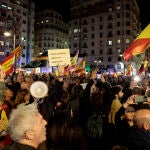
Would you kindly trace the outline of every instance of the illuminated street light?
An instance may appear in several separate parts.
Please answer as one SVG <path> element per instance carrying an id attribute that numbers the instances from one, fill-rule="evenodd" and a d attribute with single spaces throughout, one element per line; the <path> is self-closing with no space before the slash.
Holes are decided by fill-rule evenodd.
<path id="1" fill-rule="evenodd" d="M 4 35 L 7 37 L 11 36 L 11 33 L 7 32 L 4 32 Z"/>
<path id="2" fill-rule="evenodd" d="M 13 38 L 13 49 L 15 49 L 16 40 L 16 36 L 14 31 Z M 4 31 L 4 35 L 7 37 L 10 37 L 12 34 L 10 32 L 6 31 L 5 33 Z"/>

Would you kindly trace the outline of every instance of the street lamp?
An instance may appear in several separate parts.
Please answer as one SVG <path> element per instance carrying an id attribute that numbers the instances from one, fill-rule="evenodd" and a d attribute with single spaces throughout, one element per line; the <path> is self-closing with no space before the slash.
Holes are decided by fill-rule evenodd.
<path id="1" fill-rule="evenodd" d="M 16 41 L 16 36 L 14 32 L 13 37 L 13 49 L 15 49 Z M 7 37 L 10 37 L 12 34 L 10 32 L 6 31 L 5 33 L 4 31 L 4 35 Z"/>

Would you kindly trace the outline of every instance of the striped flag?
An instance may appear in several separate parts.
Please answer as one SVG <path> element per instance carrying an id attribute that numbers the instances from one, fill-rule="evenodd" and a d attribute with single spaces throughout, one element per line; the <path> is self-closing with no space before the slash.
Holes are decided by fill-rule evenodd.
<path id="1" fill-rule="evenodd" d="M 124 59 L 127 61 L 131 58 L 133 57 L 131 56 L 137 55 L 142 53 L 149 47 L 150 41 L 150 23 L 140 34 L 131 44 L 125 51 L 123 54 Z"/>
<path id="2" fill-rule="evenodd" d="M 71 63 L 68 67 L 67 69 L 70 70 L 75 68 L 78 58 L 79 52 L 78 50 L 77 52 L 73 58 L 71 59 Z"/>
<path id="3" fill-rule="evenodd" d="M 139 69 L 138 70 L 138 75 L 141 75 L 141 73 L 146 71 L 147 69 L 147 58 L 145 56 L 144 58 Z"/>
<path id="4" fill-rule="evenodd" d="M 21 55 L 22 46 L 20 45 L 11 52 L 15 55 L 17 61 L 18 58 L 19 60 L 19 58 Z"/>
<path id="5" fill-rule="evenodd" d="M 133 72 L 133 68 L 131 63 L 129 64 L 128 64 L 126 72 L 126 76 L 130 76 Z"/>
<path id="6" fill-rule="evenodd" d="M 1 62 L 1 66 L 5 72 L 6 75 L 8 75 L 12 73 L 14 69 L 15 59 L 13 52 L 12 54 L 7 57 L 2 61 L 4 62 Z"/>
<path id="7" fill-rule="evenodd" d="M 85 58 L 83 58 L 76 66 L 73 72 L 71 73 L 74 75 L 78 75 L 82 74 L 85 70 Z"/>

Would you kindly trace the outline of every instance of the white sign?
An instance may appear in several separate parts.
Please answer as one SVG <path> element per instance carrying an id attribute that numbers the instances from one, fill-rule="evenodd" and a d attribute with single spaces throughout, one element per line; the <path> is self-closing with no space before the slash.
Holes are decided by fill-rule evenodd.
<path id="1" fill-rule="evenodd" d="M 70 50 L 68 49 L 57 49 L 53 50 L 48 50 L 48 54 L 49 62 L 50 66 L 58 66 L 58 64 L 61 65 L 69 65 L 70 63 Z"/>

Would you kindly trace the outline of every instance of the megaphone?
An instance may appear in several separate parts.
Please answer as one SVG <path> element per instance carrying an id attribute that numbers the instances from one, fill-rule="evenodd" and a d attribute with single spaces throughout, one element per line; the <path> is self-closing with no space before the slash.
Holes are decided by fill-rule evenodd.
<path id="1" fill-rule="evenodd" d="M 47 95 L 48 91 L 48 87 L 47 84 L 42 81 L 36 81 L 32 83 L 30 87 L 30 93 L 33 97 L 38 99 L 43 98 Z"/>

